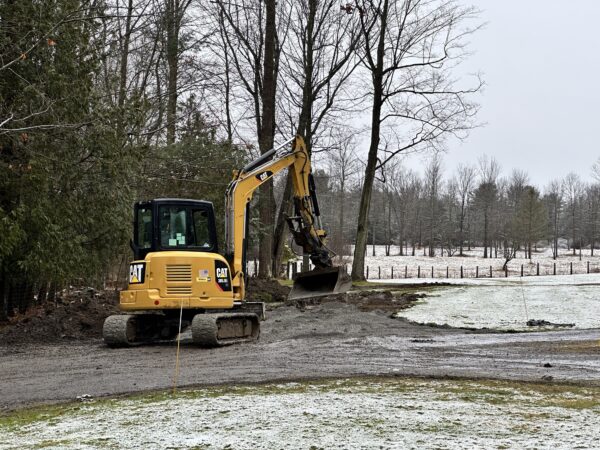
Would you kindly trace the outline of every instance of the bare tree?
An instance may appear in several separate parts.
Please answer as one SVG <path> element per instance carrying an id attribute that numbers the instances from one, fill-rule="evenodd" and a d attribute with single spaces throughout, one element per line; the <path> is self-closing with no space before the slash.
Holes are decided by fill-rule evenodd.
<path id="1" fill-rule="evenodd" d="M 459 214 L 459 255 L 464 257 L 464 241 L 465 221 L 468 203 L 473 191 L 475 181 L 476 171 L 475 167 L 471 166 L 459 165 L 457 169 L 457 175 L 455 179 L 455 183 L 457 188 L 456 191 L 460 205 Z"/>
<path id="2" fill-rule="evenodd" d="M 557 259 L 558 255 L 558 242 L 560 230 L 560 224 L 563 202 L 563 184 L 559 181 L 555 180 L 551 182 L 546 190 L 546 203 L 549 214 L 549 222 L 551 226 L 552 246 L 553 259 Z"/>
<path id="3" fill-rule="evenodd" d="M 493 214 L 493 210 L 498 197 L 498 191 L 497 182 L 500 171 L 500 167 L 498 163 L 494 158 L 489 158 L 484 154 L 479 160 L 480 184 L 475 193 L 475 202 L 479 205 L 483 215 L 483 234 L 484 258 L 488 257 L 488 246 L 491 247 L 490 234 L 490 229 L 493 225 L 491 218 Z M 490 249 L 489 257 L 493 257 Z"/>
<path id="4" fill-rule="evenodd" d="M 225 18 L 226 26 L 225 34 L 232 64 L 241 83 L 252 101 L 255 126 L 261 155 L 273 148 L 276 128 L 276 97 L 279 66 L 283 36 L 278 35 L 278 18 L 288 17 L 280 10 L 278 15 L 278 3 L 274 0 L 266 0 L 259 2 L 242 1 L 234 3 L 223 0 L 217 0 L 218 14 Z M 270 180 L 261 187 L 259 194 L 259 215 L 260 221 L 259 244 L 259 276 L 265 278 L 272 277 L 273 236 L 274 228 L 275 203 L 272 180 Z M 283 34 L 288 28 L 281 26 Z"/>
<path id="5" fill-rule="evenodd" d="M 596 181 L 600 181 L 600 158 L 598 158 L 598 159 L 592 166 L 592 175 Z"/>
<path id="6" fill-rule="evenodd" d="M 360 53 L 364 68 L 370 75 L 371 85 L 369 95 L 372 100 L 370 142 L 359 211 L 352 274 L 354 280 L 364 279 L 364 263 L 371 198 L 376 171 L 400 153 L 412 149 L 421 149 L 441 146 L 446 135 L 451 134 L 464 136 L 465 132 L 474 125 L 472 119 L 478 108 L 467 97 L 480 89 L 481 83 L 477 82 L 474 87 L 462 88 L 450 76 L 451 67 L 465 56 L 464 38 L 475 30 L 466 26 L 467 22 L 477 16 L 476 9 L 463 7 L 453 0 L 443 1 L 409 0 L 401 1 L 379 0 L 356 0 L 355 11 L 360 17 L 363 46 Z M 385 145 L 381 148 L 382 138 Z"/>
<path id="7" fill-rule="evenodd" d="M 286 45 L 282 46 L 281 63 L 282 90 L 279 98 L 280 114 L 290 125 L 290 132 L 304 136 L 308 152 L 312 153 L 314 145 L 324 124 L 335 115 L 352 96 L 347 86 L 357 63 L 355 51 L 359 38 L 356 16 L 339 9 L 339 2 L 331 0 L 288 0 L 283 2 L 290 15 L 288 37 Z M 290 213 L 291 207 L 292 184 L 290 175 L 288 175 L 275 227 L 273 254 L 273 271 L 279 266 L 287 231 L 285 216 Z M 331 142 L 332 135 L 328 134 L 325 140 L 335 146 L 337 142 Z M 308 270 L 308 255 L 304 255 L 304 267 Z"/>
<path id="8" fill-rule="evenodd" d="M 438 153 L 435 153 L 429 160 L 425 168 L 425 174 L 424 176 L 426 192 L 428 203 L 428 254 L 431 258 L 435 256 L 435 243 L 437 239 L 437 227 L 439 220 L 438 211 L 439 207 L 438 205 L 441 180 L 441 172 L 442 170 L 441 159 Z"/>
<path id="9" fill-rule="evenodd" d="M 343 254 L 345 247 L 347 243 L 345 235 L 346 203 L 346 197 L 348 188 L 348 184 L 353 176 L 357 173 L 359 167 L 357 163 L 357 158 L 355 151 L 356 142 L 354 135 L 348 135 L 345 139 L 337 138 L 338 144 L 331 148 L 329 152 L 329 156 L 330 172 L 333 179 L 337 181 L 338 194 L 337 199 L 338 208 L 337 231 L 334 235 L 332 248 L 339 254 Z"/>
<path id="10" fill-rule="evenodd" d="M 563 191 L 566 199 L 568 212 L 570 218 L 569 225 L 571 233 L 571 244 L 573 257 L 576 255 L 576 247 L 579 245 L 580 250 L 582 244 L 581 240 L 580 205 L 581 196 L 583 189 L 583 184 L 577 174 L 573 173 L 569 173 L 563 181 Z"/>
<path id="11" fill-rule="evenodd" d="M 585 197 L 586 200 L 587 218 L 586 228 L 588 232 L 588 241 L 590 245 L 591 256 L 594 256 L 595 244 L 596 244 L 598 223 L 600 206 L 600 185 L 596 184 L 592 184 L 587 187 L 587 191 Z"/>

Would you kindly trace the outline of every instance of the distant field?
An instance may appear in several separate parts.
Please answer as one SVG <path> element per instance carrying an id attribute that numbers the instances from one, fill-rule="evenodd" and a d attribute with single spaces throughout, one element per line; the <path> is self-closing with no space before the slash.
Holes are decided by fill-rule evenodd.
<path id="1" fill-rule="evenodd" d="M 385 246 L 379 245 L 375 246 L 375 257 L 372 248 L 369 244 L 364 264 L 368 269 L 367 278 L 374 279 L 431 278 L 433 269 L 433 278 L 461 278 L 461 266 L 463 278 L 490 278 L 490 265 L 493 278 L 509 276 L 521 276 L 521 267 L 525 276 L 537 276 L 539 267 L 539 275 L 564 275 L 594 273 L 600 273 L 600 249 L 596 249 L 592 257 L 590 249 L 582 249 L 580 256 L 578 249 L 574 257 L 571 250 L 559 249 L 559 256 L 555 261 L 552 257 L 552 251 L 548 248 L 540 248 L 534 252 L 531 260 L 523 257 L 524 252 L 518 252 L 517 257 L 510 261 L 507 266 L 507 273 L 502 269 L 505 261 L 500 251 L 497 258 L 483 258 L 483 248 L 479 247 L 464 251 L 465 256 L 461 257 L 457 253 L 449 257 L 445 251 L 443 257 L 438 247 L 435 257 L 423 256 L 423 248 L 417 250 L 415 256 L 400 256 L 398 246 L 391 246 L 390 256 L 385 255 Z M 335 264 L 345 265 L 350 273 L 353 257 L 350 255 L 335 257 Z M 252 277 L 258 267 L 258 261 L 252 260 L 248 264 L 249 273 Z M 301 267 L 301 259 L 296 260 L 298 271 Z"/>
<path id="2" fill-rule="evenodd" d="M 466 257 L 441 255 L 438 248 L 436 257 L 423 256 L 423 249 L 418 250 L 415 256 L 400 256 L 398 246 L 391 248 L 390 256 L 385 256 L 385 246 L 376 246 L 375 251 L 376 256 L 372 256 L 372 246 L 368 246 L 365 264 L 369 267 L 369 278 L 378 278 L 381 269 L 381 278 L 391 278 L 393 267 L 394 273 L 394 278 L 404 278 L 405 274 L 410 278 L 418 277 L 420 268 L 420 278 L 432 278 L 432 268 L 434 278 L 444 278 L 447 274 L 449 278 L 460 278 L 460 270 L 463 266 L 463 277 L 467 278 L 476 277 L 490 277 L 490 265 L 493 277 L 503 277 L 507 274 L 502 270 L 504 259 L 499 252 L 499 258 L 483 258 L 483 248 L 475 248 L 470 251 L 465 251 Z M 593 256 L 590 255 L 591 251 L 587 249 L 582 250 L 581 260 L 577 250 L 577 257 L 565 249 L 561 249 L 557 260 L 552 260 L 552 253 L 550 249 L 541 249 L 534 253 L 531 260 L 523 258 L 523 252 L 518 252 L 518 257 L 510 261 L 508 267 L 508 276 L 520 276 L 523 265 L 523 276 L 535 276 L 539 267 L 540 275 L 554 275 L 554 267 L 556 263 L 556 275 L 571 274 L 571 263 L 573 274 L 583 274 L 588 272 L 588 264 L 591 273 L 600 272 L 600 250 L 596 249 Z M 350 268 L 352 257 L 346 257 L 342 259 Z"/>

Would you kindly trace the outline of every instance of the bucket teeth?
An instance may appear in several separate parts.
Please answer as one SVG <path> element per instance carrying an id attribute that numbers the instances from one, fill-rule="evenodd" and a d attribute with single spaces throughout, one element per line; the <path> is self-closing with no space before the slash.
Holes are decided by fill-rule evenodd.
<path id="1" fill-rule="evenodd" d="M 350 289 L 351 285 L 351 279 L 342 267 L 333 267 L 335 268 L 318 269 L 308 272 L 299 273 L 294 278 L 294 284 L 288 296 L 288 300 L 293 300 L 320 297 L 344 293 Z"/>

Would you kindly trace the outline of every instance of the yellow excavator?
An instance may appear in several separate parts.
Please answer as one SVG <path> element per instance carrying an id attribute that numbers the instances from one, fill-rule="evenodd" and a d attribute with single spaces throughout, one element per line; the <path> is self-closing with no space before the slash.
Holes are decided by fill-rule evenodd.
<path id="1" fill-rule="evenodd" d="M 120 309 L 125 313 L 110 316 L 104 321 L 103 338 L 108 347 L 118 347 L 174 339 L 181 329 L 191 327 L 192 341 L 199 346 L 210 347 L 257 340 L 260 333 L 260 321 L 265 319 L 264 303 L 245 301 L 245 289 L 248 278 L 246 253 L 250 203 L 256 189 L 279 172 L 287 168 L 291 171 L 294 191 L 294 216 L 286 218 L 294 241 L 309 255 L 315 269 L 297 274 L 288 298 L 295 299 L 317 297 L 346 292 L 352 284 L 345 271 L 332 265 L 332 253 L 325 244 L 326 233 L 322 228 L 309 155 L 302 137 L 297 136 L 277 148 L 272 149 L 234 173 L 225 195 L 225 248 L 223 256 L 218 251 L 213 203 L 197 200 L 164 198 L 137 203 L 134 208 L 134 229 L 131 243 L 135 260 L 130 263 L 128 288 L 120 293 Z"/>

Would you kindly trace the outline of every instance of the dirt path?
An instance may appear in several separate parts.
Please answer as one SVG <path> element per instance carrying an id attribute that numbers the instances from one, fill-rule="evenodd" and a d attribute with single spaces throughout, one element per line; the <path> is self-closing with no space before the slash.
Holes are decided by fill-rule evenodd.
<path id="1" fill-rule="evenodd" d="M 460 330 L 433 328 L 411 324 L 379 312 L 360 312 L 356 306 L 334 302 L 308 307 L 304 312 L 289 306 L 275 309 L 263 325 L 261 340 L 257 343 L 209 350 L 195 348 L 186 341 L 182 347 L 179 386 L 367 375 L 410 375 L 438 377 L 494 378 L 512 380 L 570 382 L 600 386 L 600 330 L 574 330 L 545 333 L 510 334 L 479 334 Z M 12 409 L 30 404 L 72 400 L 81 395 L 102 396 L 171 387 L 175 360 L 175 345 L 169 344 L 123 349 L 108 349 L 97 339 L 44 345 L 0 346 L 0 409 Z"/>

